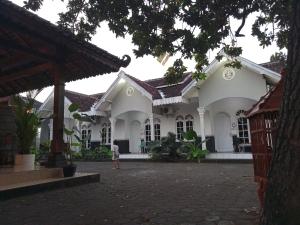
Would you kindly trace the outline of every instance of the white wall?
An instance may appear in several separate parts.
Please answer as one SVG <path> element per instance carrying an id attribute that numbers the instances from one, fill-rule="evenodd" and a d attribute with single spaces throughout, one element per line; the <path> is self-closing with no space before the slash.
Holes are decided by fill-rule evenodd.
<path id="1" fill-rule="evenodd" d="M 152 113 L 152 104 L 151 100 L 144 96 L 138 90 L 134 88 L 134 92 L 132 96 L 127 96 L 126 91 L 129 86 L 127 83 L 112 101 L 111 113 L 112 117 L 115 117 L 119 115 L 128 111 L 138 111 L 146 113 Z"/>
<path id="2" fill-rule="evenodd" d="M 231 80 L 227 80 L 223 79 L 222 73 L 225 67 L 220 67 L 214 74 L 210 75 L 204 83 L 200 87 L 198 91 L 199 99 L 199 106 L 207 106 L 214 102 L 224 98 L 235 97 L 241 97 L 256 100 L 256 101 L 260 99 L 260 97 L 266 93 L 266 82 L 262 75 L 260 75 L 243 68 L 239 70 L 235 68 L 235 77 Z"/>
<path id="3" fill-rule="evenodd" d="M 200 137 L 200 119 L 199 114 L 197 110 L 198 106 L 198 103 L 191 103 L 189 104 L 177 104 L 175 105 L 176 111 L 175 115 L 169 116 L 164 115 L 162 116 L 157 116 L 161 121 L 161 136 L 167 136 L 167 132 L 172 132 L 176 134 L 176 117 L 180 115 L 184 117 L 188 115 L 192 115 L 194 119 L 193 122 L 193 128 Z M 209 112 L 206 112 L 204 116 L 205 124 L 205 129 L 206 135 L 208 135 L 212 134 L 210 124 Z M 184 125 L 185 127 L 185 122 Z"/>
<path id="4" fill-rule="evenodd" d="M 210 122 L 211 126 L 212 134 L 214 134 L 214 119 L 217 114 L 221 112 L 225 113 L 229 116 L 231 120 L 231 125 L 233 122 L 237 123 L 237 119 L 236 114 L 238 110 L 243 110 L 247 111 L 248 110 L 257 102 L 255 101 L 250 99 L 242 98 L 226 98 L 215 102 L 208 107 Z M 235 128 L 231 127 L 231 130 L 232 134 L 237 134 L 237 125 Z"/>

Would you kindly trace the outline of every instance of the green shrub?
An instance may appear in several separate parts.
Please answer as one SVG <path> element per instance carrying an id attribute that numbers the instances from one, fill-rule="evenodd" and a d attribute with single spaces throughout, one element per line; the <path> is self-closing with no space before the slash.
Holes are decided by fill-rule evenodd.
<path id="1" fill-rule="evenodd" d="M 35 149 L 35 151 L 34 152 L 36 161 L 44 160 L 48 158 L 48 155 L 50 151 L 50 147 L 51 143 L 50 140 L 40 144 L 40 148 L 39 149 Z"/>
<path id="2" fill-rule="evenodd" d="M 182 154 L 181 147 L 181 143 L 176 141 L 176 135 L 173 133 L 169 132 L 167 137 L 163 137 L 160 142 L 160 144 L 157 142 L 152 142 L 150 145 L 150 151 L 151 159 L 156 160 L 173 161 L 184 158 L 184 154 Z"/>
<path id="3" fill-rule="evenodd" d="M 183 146 L 187 151 L 187 159 L 190 160 L 197 160 L 199 163 L 199 161 L 201 158 L 205 158 L 205 155 L 209 152 L 206 150 L 202 150 L 202 145 L 201 147 L 202 142 L 200 142 L 195 131 L 191 130 L 190 130 L 183 134 L 184 137 Z"/>
<path id="4" fill-rule="evenodd" d="M 73 153 L 73 157 L 78 160 L 88 160 L 92 161 L 99 160 L 107 159 L 111 159 L 112 155 L 112 153 L 110 149 L 105 146 L 101 146 L 93 149 L 82 149 L 78 152 Z"/>

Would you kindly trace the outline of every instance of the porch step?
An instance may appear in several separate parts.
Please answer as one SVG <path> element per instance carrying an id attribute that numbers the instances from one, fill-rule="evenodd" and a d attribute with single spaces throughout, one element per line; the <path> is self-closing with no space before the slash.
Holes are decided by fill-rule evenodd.
<path id="1" fill-rule="evenodd" d="M 253 158 L 252 157 L 252 153 L 209 153 L 206 157 L 206 158 L 200 161 L 205 162 L 228 162 L 232 163 L 233 162 L 240 163 L 238 162 L 252 163 Z"/>
<path id="2" fill-rule="evenodd" d="M 150 156 L 147 154 L 120 154 L 120 160 L 146 160 L 150 159 Z"/>
<path id="3" fill-rule="evenodd" d="M 0 169 L 0 187 L 3 186 L 18 185 L 16 184 L 32 182 L 54 178 L 61 178 L 63 177 L 63 173 L 62 168 L 36 168 L 35 170 L 25 171 L 20 171 L 16 170 L 13 168 L 8 168 L 4 169 Z"/>

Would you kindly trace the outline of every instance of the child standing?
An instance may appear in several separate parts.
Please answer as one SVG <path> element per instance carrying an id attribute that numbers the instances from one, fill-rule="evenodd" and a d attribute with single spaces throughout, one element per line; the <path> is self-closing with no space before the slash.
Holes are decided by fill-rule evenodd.
<path id="1" fill-rule="evenodd" d="M 117 145 L 115 140 L 114 140 L 112 148 L 112 154 L 113 168 L 116 169 L 120 169 L 119 162 L 119 149 L 118 145 Z"/>

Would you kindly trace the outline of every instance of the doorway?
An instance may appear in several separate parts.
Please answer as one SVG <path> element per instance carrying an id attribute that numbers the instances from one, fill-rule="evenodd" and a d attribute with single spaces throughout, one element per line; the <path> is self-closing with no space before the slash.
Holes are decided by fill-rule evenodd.
<path id="1" fill-rule="evenodd" d="M 223 113 L 218 113 L 215 117 L 215 132 L 216 146 L 217 152 L 233 152 L 233 147 L 231 133 L 230 127 L 231 127 L 230 117 L 227 114 Z"/>

